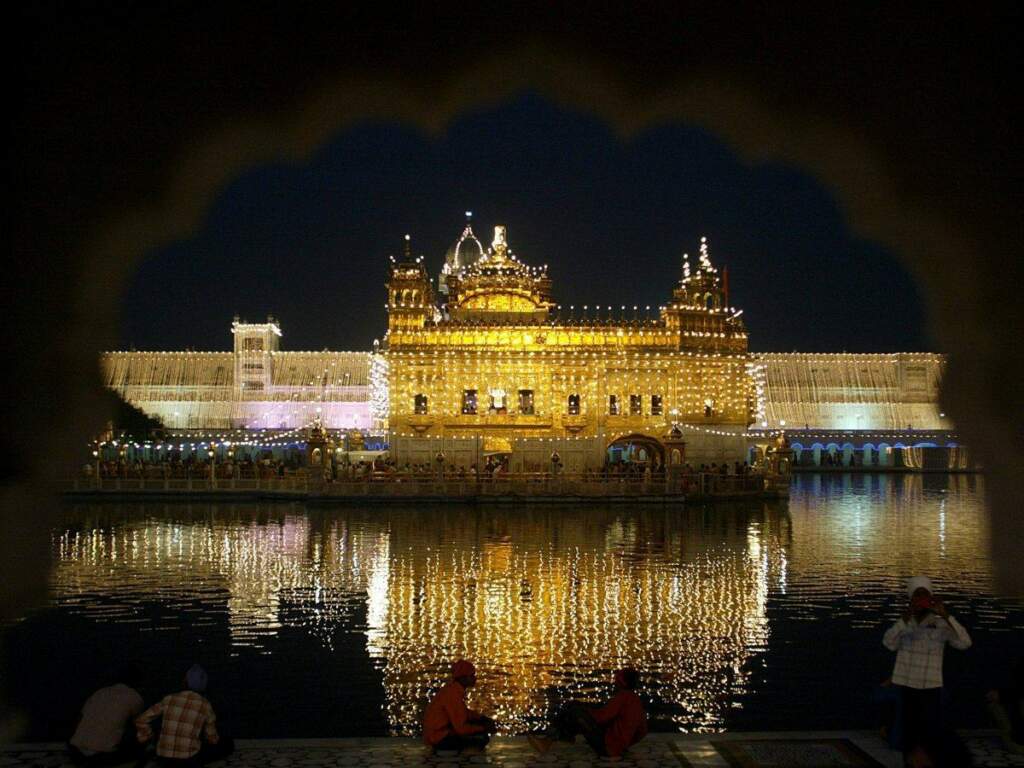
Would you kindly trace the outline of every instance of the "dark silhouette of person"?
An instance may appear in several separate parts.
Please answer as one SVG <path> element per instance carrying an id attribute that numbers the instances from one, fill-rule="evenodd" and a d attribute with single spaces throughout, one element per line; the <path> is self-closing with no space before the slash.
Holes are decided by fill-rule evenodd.
<path id="1" fill-rule="evenodd" d="M 640 699 L 635 690 L 639 682 L 639 676 L 635 669 L 619 669 L 614 676 L 616 692 L 610 701 L 602 707 L 592 708 L 580 702 L 570 702 L 557 714 L 554 727 L 544 735 L 529 735 L 529 742 L 539 753 L 547 752 L 556 741 L 573 741 L 577 735 L 582 735 L 587 742 L 601 757 L 620 757 L 628 748 L 642 739 L 648 732 L 646 712 Z"/>

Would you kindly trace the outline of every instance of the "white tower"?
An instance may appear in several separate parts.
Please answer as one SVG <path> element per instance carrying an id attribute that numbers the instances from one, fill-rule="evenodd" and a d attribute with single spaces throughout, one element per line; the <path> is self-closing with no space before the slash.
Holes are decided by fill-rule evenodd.
<path id="1" fill-rule="evenodd" d="M 265 391 L 270 388 L 272 380 L 272 353 L 279 351 L 279 340 L 282 334 L 279 325 L 273 316 L 268 315 L 266 323 L 249 323 L 240 321 L 237 314 L 232 323 L 232 333 L 234 337 L 234 383 L 236 400 L 247 399 L 263 399 Z"/>

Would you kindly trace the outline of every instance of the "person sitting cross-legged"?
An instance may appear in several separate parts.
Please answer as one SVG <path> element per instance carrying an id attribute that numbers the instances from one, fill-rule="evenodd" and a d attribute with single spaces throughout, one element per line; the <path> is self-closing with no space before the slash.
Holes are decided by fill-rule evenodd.
<path id="1" fill-rule="evenodd" d="M 209 701 L 202 695 L 207 685 L 207 673 L 197 664 L 189 669 L 185 677 L 186 689 L 166 696 L 136 718 L 137 739 L 141 742 L 147 742 L 153 737 L 152 722 L 157 718 L 161 718 L 156 748 L 157 761 L 162 766 L 200 766 L 208 762 L 226 757 L 233 749 L 233 741 L 217 733 L 215 713 Z M 205 743 L 201 738 L 205 734 Z"/>
<path id="2" fill-rule="evenodd" d="M 476 685 L 476 674 L 474 666 L 469 661 L 459 660 L 452 666 L 452 679 L 439 690 L 426 709 L 423 722 L 423 741 L 435 751 L 440 750 L 472 751 L 481 750 L 488 744 L 490 736 L 496 729 L 493 719 L 467 708 L 465 701 L 467 689 Z"/>
<path id="3" fill-rule="evenodd" d="M 614 676 L 616 693 L 606 705 L 595 709 L 579 702 L 569 702 L 557 715 L 553 729 L 541 736 L 531 734 L 528 738 L 532 746 L 540 753 L 547 752 L 556 741 L 573 741 L 577 735 L 582 735 L 590 746 L 601 756 L 618 758 L 647 734 L 647 717 L 642 703 L 635 690 L 639 682 L 639 676 L 635 669 L 619 669 Z"/>

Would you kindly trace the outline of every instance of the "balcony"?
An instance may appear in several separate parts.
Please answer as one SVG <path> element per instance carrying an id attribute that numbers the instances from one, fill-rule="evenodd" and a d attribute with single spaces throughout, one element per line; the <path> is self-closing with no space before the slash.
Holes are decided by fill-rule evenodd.
<path id="1" fill-rule="evenodd" d="M 580 414 L 567 414 L 562 416 L 562 426 L 570 433 L 575 435 L 586 428 L 589 420 L 587 416 Z"/>
<path id="2" fill-rule="evenodd" d="M 422 434 L 437 422 L 437 416 L 426 414 L 410 414 L 404 417 L 405 423 L 417 434 Z"/>

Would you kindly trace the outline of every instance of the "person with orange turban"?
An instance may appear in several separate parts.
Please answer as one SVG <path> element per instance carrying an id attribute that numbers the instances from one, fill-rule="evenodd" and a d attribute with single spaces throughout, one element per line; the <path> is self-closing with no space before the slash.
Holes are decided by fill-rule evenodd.
<path id="1" fill-rule="evenodd" d="M 423 724 L 423 741 L 435 750 L 476 751 L 485 748 L 496 727 L 492 719 L 468 708 L 465 701 L 467 690 L 476 684 L 476 672 L 473 664 L 465 660 L 459 660 L 452 666 L 452 679 L 438 691 L 426 709 Z"/>
<path id="2" fill-rule="evenodd" d="M 643 704 L 635 690 L 639 682 L 639 676 L 636 670 L 627 668 L 616 671 L 614 677 L 616 692 L 612 699 L 603 707 L 593 708 L 579 702 L 570 702 L 559 712 L 553 729 L 543 736 L 530 734 L 528 738 L 532 746 L 539 752 L 544 753 L 557 741 L 573 741 L 577 735 L 582 735 L 599 756 L 620 757 L 628 748 L 642 739 L 647 733 L 647 717 Z"/>

